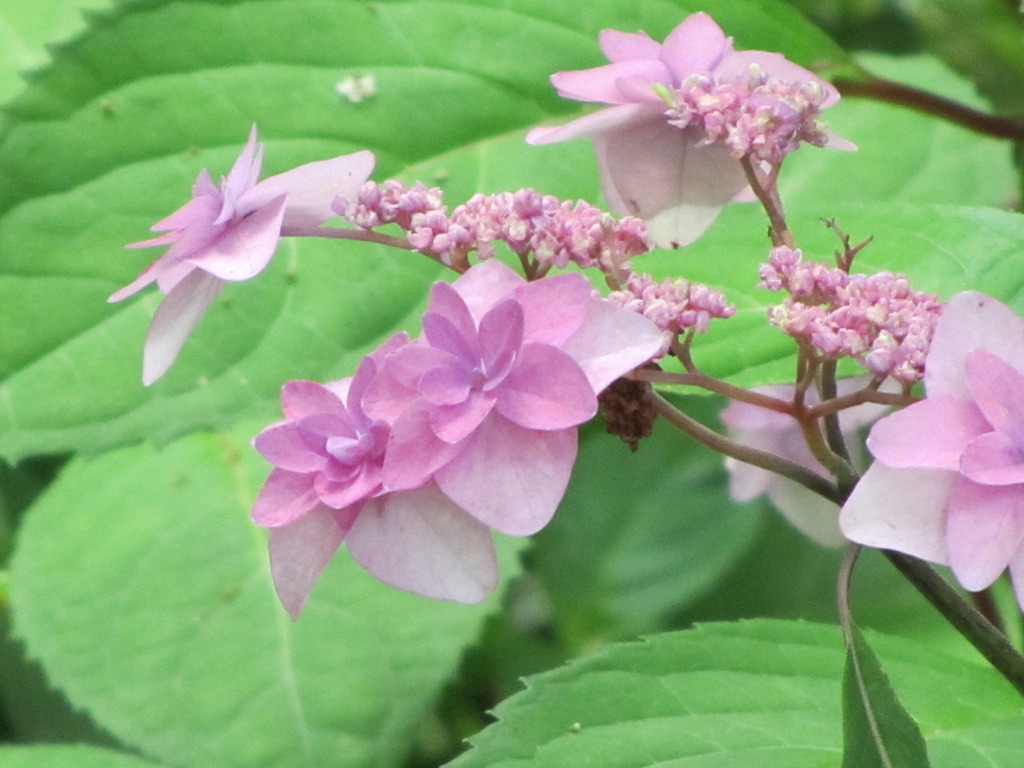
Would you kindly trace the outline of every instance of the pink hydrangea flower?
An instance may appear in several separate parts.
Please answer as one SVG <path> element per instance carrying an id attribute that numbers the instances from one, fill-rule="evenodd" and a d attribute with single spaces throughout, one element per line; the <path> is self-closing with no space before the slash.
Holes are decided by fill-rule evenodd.
<path id="1" fill-rule="evenodd" d="M 120 301 L 154 282 L 166 297 L 152 319 L 144 347 L 143 381 L 147 386 L 163 375 L 173 362 L 192 329 L 216 297 L 225 281 L 247 280 L 263 270 L 273 254 L 285 226 L 297 233 L 317 227 L 335 216 L 331 205 L 338 196 L 353 196 L 372 171 L 375 156 L 365 151 L 305 165 L 257 182 L 262 162 L 262 146 L 258 144 L 255 125 L 243 150 L 226 177 L 216 186 L 206 170 L 200 171 L 192 190 L 192 200 L 153 226 L 152 230 L 166 234 L 128 246 L 133 248 L 169 245 L 168 251 L 147 267 L 133 282 L 111 295 L 108 301 Z"/>
<path id="2" fill-rule="evenodd" d="M 576 427 L 596 413 L 596 395 L 613 380 L 647 361 L 660 347 L 660 331 L 647 319 L 593 297 L 589 283 L 579 274 L 562 275 L 528 283 L 497 260 L 476 264 L 453 284 L 435 283 L 424 320 L 424 337 L 414 343 L 397 336 L 362 361 L 354 377 L 327 385 L 299 381 L 286 384 L 281 394 L 285 419 L 265 429 L 253 444 L 274 466 L 252 509 L 254 523 L 270 528 L 271 567 L 276 589 L 287 610 L 296 617 L 321 570 L 343 541 L 362 567 L 385 583 L 426 596 L 463 602 L 480 602 L 498 581 L 491 529 L 515 535 L 530 535 L 549 521 L 565 490 L 576 452 Z"/>
<path id="3" fill-rule="evenodd" d="M 662 345 L 660 331 L 647 319 L 594 297 L 590 283 L 579 274 L 563 274 L 528 283 L 499 261 L 490 260 L 477 264 L 452 284 L 436 283 L 431 292 L 422 341 L 399 350 L 385 361 L 382 374 L 368 390 L 364 406 L 369 414 L 393 424 L 383 469 L 385 485 L 393 489 L 416 488 L 431 478 L 450 499 L 489 527 L 511 535 L 530 535 L 548 523 L 565 491 L 576 453 L 576 427 L 597 413 L 597 394 L 615 379 L 652 358 Z"/>
<path id="4" fill-rule="evenodd" d="M 807 536 L 825 546 L 837 546 L 845 540 L 839 528 L 836 505 L 793 481 L 756 466 L 726 458 L 725 465 L 729 475 L 730 495 L 736 501 L 748 501 L 765 494 L 788 522 Z M 720 414 L 732 440 L 786 459 L 824 475 L 828 472 L 811 454 L 798 424 L 791 416 L 734 400 Z M 840 426 L 855 460 L 862 458 L 856 432 L 882 415 L 886 406 L 866 404 L 839 412 Z M 771 385 L 755 388 L 753 391 L 784 400 L 791 400 L 794 392 L 793 385 Z M 837 385 L 838 395 L 852 394 L 870 382 L 869 376 L 838 380 Z M 819 400 L 812 390 L 808 397 L 808 405 L 816 404 Z"/>
<path id="5" fill-rule="evenodd" d="M 539 127 L 527 134 L 528 143 L 545 144 L 589 136 L 595 147 L 605 198 L 613 210 L 645 219 L 651 238 L 657 245 L 678 247 L 692 242 L 711 225 L 723 205 L 749 193 L 746 177 L 734 153 L 737 141 L 717 142 L 718 134 L 734 139 L 743 132 L 745 146 L 756 147 L 758 139 L 750 135 L 752 114 L 775 129 L 775 122 L 793 122 L 787 106 L 785 121 L 772 117 L 786 105 L 771 106 L 762 96 L 748 109 L 732 109 L 743 124 L 717 126 L 713 114 L 704 115 L 689 128 L 679 126 L 678 91 L 693 86 L 704 92 L 710 87 L 737 85 L 745 89 L 751 76 L 771 78 L 821 91 L 814 107 L 826 107 L 838 101 L 838 92 L 829 84 L 776 53 L 757 51 L 734 51 L 731 41 L 706 12 L 689 15 L 660 45 L 644 33 L 632 34 L 611 30 L 600 32 L 599 45 L 611 64 L 590 69 L 557 73 L 550 78 L 561 96 L 579 101 L 603 103 L 611 106 L 560 127 Z M 804 90 L 798 87 L 795 91 L 805 101 Z"/>
<path id="6" fill-rule="evenodd" d="M 402 493 L 387 493 L 382 482 L 382 465 L 390 429 L 388 423 L 366 416 L 361 399 L 385 357 L 408 342 L 400 334 L 362 361 L 354 376 L 325 386 L 307 381 L 290 381 L 282 389 L 281 399 L 285 420 L 269 426 L 254 439 L 254 447 L 274 466 L 252 507 L 252 521 L 270 529 L 269 544 L 272 577 L 281 602 L 294 619 L 298 616 L 317 577 L 343 541 L 361 566 L 386 584 L 432 597 L 467 603 L 480 602 L 497 584 L 496 558 L 489 530 L 443 495 L 433 483 Z"/>
<path id="7" fill-rule="evenodd" d="M 965 291 L 951 298 L 938 322 L 925 367 L 926 399 L 881 419 L 872 430 L 867 445 L 876 459 L 841 510 L 840 523 L 845 536 L 858 543 L 897 551 L 951 567 L 960 584 L 973 592 L 989 586 L 1007 567 L 1010 571 L 1019 603 L 1024 607 L 1024 320 L 1000 302 L 978 293 Z"/>

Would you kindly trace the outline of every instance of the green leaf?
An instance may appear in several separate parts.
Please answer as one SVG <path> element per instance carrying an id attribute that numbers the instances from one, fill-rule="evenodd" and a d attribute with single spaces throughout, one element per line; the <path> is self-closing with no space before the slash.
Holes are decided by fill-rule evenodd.
<path id="1" fill-rule="evenodd" d="M 438 602 L 393 590 L 375 581 L 341 551 L 325 571 L 299 621 L 292 622 L 278 604 L 270 582 L 264 531 L 248 522 L 248 508 L 266 469 L 246 443 L 249 432 L 238 436 L 198 434 L 158 450 L 140 447 L 108 453 L 91 462 L 73 461 L 25 517 L 12 565 L 12 606 L 15 631 L 58 688 L 120 741 L 174 765 L 256 768 L 331 764 L 344 767 L 397 765 L 413 746 L 416 727 L 496 601 L 470 607 Z M 504 556 L 505 579 L 515 570 Z"/>
<path id="2" fill-rule="evenodd" d="M 86 746 L 50 745 L 18 746 L 6 746 L 0 746 L 0 768 L 160 768 L 166 764 L 154 762 L 118 752 Z"/>
<path id="3" fill-rule="evenodd" d="M 0 0 L 0 103 L 6 102 L 24 85 L 23 73 L 41 66 L 49 60 L 44 44 L 67 38 L 84 27 L 82 12 L 108 8 L 112 0 L 36 0 L 30 4 L 17 0 Z"/>
<path id="4" fill-rule="evenodd" d="M 623 639 L 664 628 L 667 621 L 696 599 L 707 594 L 746 551 L 763 525 L 764 510 L 735 503 L 729 498 L 722 458 L 658 421 L 653 437 L 642 440 L 635 454 L 619 439 L 603 433 L 603 424 L 592 424 L 584 433 L 570 489 L 552 523 L 536 537 L 530 563 L 542 579 L 560 630 L 572 645 L 591 645 L 596 638 Z M 687 412 L 710 424 L 723 404 L 716 398 L 688 398 L 684 406 Z"/>
<path id="5" fill-rule="evenodd" d="M 843 678 L 843 768 L 930 768 L 924 740 L 917 725 L 900 703 L 879 661 L 857 627 L 853 625 Z"/>
<path id="6" fill-rule="evenodd" d="M 689 768 L 805 768 L 838 765 L 841 759 L 839 693 L 843 653 L 838 629 L 806 623 L 758 620 L 734 624 L 713 624 L 682 632 L 653 636 L 642 642 L 612 646 L 593 656 L 526 680 L 527 689 L 501 704 L 495 711 L 498 722 L 471 739 L 474 749 L 449 764 L 453 768 L 517 768 L 572 765 L 607 766 L 685 765 Z M 1024 728 L 1019 695 L 989 668 L 903 640 L 880 637 L 875 641 L 900 694 L 920 723 L 937 768 L 966 768 L 984 764 L 992 768 L 1010 768 L 1024 761 Z"/>

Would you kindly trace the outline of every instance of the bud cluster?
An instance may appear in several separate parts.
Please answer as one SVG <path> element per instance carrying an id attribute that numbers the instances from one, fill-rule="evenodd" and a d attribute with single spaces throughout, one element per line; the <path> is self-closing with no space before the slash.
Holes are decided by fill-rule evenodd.
<path id="1" fill-rule="evenodd" d="M 676 88 L 665 92 L 664 97 L 670 105 L 667 115 L 671 124 L 681 128 L 694 127 L 704 134 L 706 143 L 723 142 L 737 158 L 748 156 L 776 165 L 803 142 L 820 147 L 827 146 L 832 137 L 818 117 L 828 94 L 816 81 L 791 82 L 769 75 L 755 65 L 751 65 L 746 78 L 721 78 L 703 73 L 690 75 Z"/>
<path id="2" fill-rule="evenodd" d="M 888 272 L 869 275 L 847 273 L 841 269 L 811 262 L 803 262 L 801 252 L 784 246 L 771 249 L 768 263 L 760 266 L 761 287 L 775 291 L 784 290 L 790 294 L 781 304 L 768 308 L 769 322 L 828 360 L 850 357 L 856 359 L 877 377 L 890 376 L 906 384 L 921 380 L 933 332 L 942 309 L 937 295 L 914 291 L 905 276 Z"/>
<path id="3" fill-rule="evenodd" d="M 628 259 L 650 250 L 643 222 L 633 217 L 618 219 L 583 201 L 566 201 L 528 189 L 491 195 L 476 194 L 448 216 L 439 189 L 426 187 L 419 183 L 407 189 L 399 181 L 389 180 L 382 185 L 366 182 L 355 201 L 339 206 L 339 212 L 352 223 L 364 229 L 395 223 L 407 232 L 408 242 L 414 250 L 432 255 L 448 266 L 463 260 L 472 251 L 482 260 L 493 257 L 496 242 L 504 242 L 512 252 L 522 257 L 532 257 L 541 266 L 564 268 L 571 262 L 583 268 L 597 267 L 614 275 Z"/>

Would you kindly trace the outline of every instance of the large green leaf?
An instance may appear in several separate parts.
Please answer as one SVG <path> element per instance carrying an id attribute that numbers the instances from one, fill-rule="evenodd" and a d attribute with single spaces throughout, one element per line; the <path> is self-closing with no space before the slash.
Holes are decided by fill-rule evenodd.
<path id="1" fill-rule="evenodd" d="M 598 639 L 627 638 L 664 628 L 667 621 L 699 597 L 705 596 L 747 551 L 762 526 L 764 511 L 729 500 L 722 458 L 660 421 L 653 436 L 642 441 L 636 454 L 596 423 L 585 433 L 570 489 L 553 523 L 537 537 L 531 555 L 534 569 L 542 578 L 560 628 L 570 642 L 587 645 Z M 683 406 L 688 413 L 711 422 L 722 404 L 715 398 L 691 398 Z"/>
<path id="2" fill-rule="evenodd" d="M 137 447 L 70 464 L 24 520 L 12 566 L 12 602 L 15 630 L 46 670 L 51 682 L 119 739 L 149 755 L 179 766 L 394 766 L 413 745 L 414 728 L 452 672 L 464 647 L 473 640 L 492 601 L 479 606 L 445 605 L 377 584 L 341 551 L 326 570 L 300 620 L 292 622 L 277 603 L 270 581 L 264 532 L 249 523 L 247 511 L 265 468 L 242 436 L 197 434 L 159 450 Z"/>
<path id="3" fill-rule="evenodd" d="M 163 768 L 164 764 L 155 763 L 122 753 L 85 746 L 46 746 L 0 746 L 0 768 L 80 768 Z"/>
<path id="4" fill-rule="evenodd" d="M 614 766 L 684 765 L 688 768 L 819 768 L 841 764 L 840 679 L 844 655 L 837 628 L 797 622 L 753 621 L 736 624 L 715 624 L 608 648 L 595 656 L 526 680 L 527 689 L 496 708 L 498 722 L 471 740 L 474 749 L 449 764 L 454 768 L 586 765 L 595 767 Z M 1024 761 L 1024 726 L 1019 695 L 989 668 L 901 640 L 879 637 L 873 640 L 904 702 L 920 724 L 935 768 L 1010 768 Z"/>

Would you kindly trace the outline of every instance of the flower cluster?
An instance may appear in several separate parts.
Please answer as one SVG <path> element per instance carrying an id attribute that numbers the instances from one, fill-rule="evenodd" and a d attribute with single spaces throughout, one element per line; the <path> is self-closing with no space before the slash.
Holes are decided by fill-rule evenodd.
<path id="1" fill-rule="evenodd" d="M 308 233 L 335 216 L 332 206 L 337 198 L 352 196 L 373 170 L 375 160 L 372 153 L 365 151 L 300 166 L 258 182 L 263 156 L 254 125 L 244 149 L 225 178 L 216 186 L 205 169 L 199 173 L 192 190 L 192 200 L 151 227 L 153 231 L 167 233 L 127 247 L 171 246 L 134 281 L 111 295 L 109 301 L 120 301 L 154 282 L 166 297 L 151 322 L 144 347 L 143 382 L 149 386 L 169 369 L 192 329 L 216 297 L 225 281 L 242 281 L 258 275 L 269 262 L 285 229 Z"/>
<path id="2" fill-rule="evenodd" d="M 844 534 L 854 542 L 894 550 L 949 566 L 966 589 L 978 591 L 990 585 L 1006 568 L 1010 570 L 1019 604 L 1024 607 L 1024 382 L 1024 320 L 1001 303 L 982 294 L 967 292 L 952 296 L 936 328 L 925 372 L 926 399 L 885 417 L 872 428 L 867 445 L 876 459 L 841 510 L 840 523 Z"/>
<path id="3" fill-rule="evenodd" d="M 352 202 L 339 206 L 339 212 L 355 225 L 368 230 L 392 222 L 407 231 L 410 246 L 420 252 L 431 255 L 446 265 L 465 265 L 468 254 L 474 252 L 479 259 L 492 258 L 495 242 L 504 242 L 510 251 L 523 258 L 532 257 L 539 266 L 564 268 L 571 262 L 583 268 L 597 267 L 615 275 L 626 261 L 649 250 L 645 228 L 642 222 L 632 217 L 618 219 L 583 201 L 566 201 L 528 189 L 491 195 L 477 194 L 447 215 L 440 190 L 427 188 L 419 182 L 408 189 L 398 181 L 390 180 L 381 186 L 367 182 Z"/>
<path id="4" fill-rule="evenodd" d="M 846 150 L 853 146 L 826 133 L 816 119 L 819 110 L 838 102 L 838 92 L 829 84 L 776 53 L 733 50 L 732 42 L 706 13 L 694 13 L 673 30 L 661 45 L 642 33 L 632 34 L 606 29 L 598 37 L 601 49 L 611 63 L 591 69 L 556 73 L 550 80 L 561 96 L 579 101 L 603 103 L 611 106 L 563 126 L 535 128 L 526 138 L 532 144 L 545 144 L 583 137 L 593 140 L 605 197 L 612 210 L 644 219 L 654 244 L 675 248 L 695 241 L 713 222 L 722 206 L 735 199 L 750 199 L 747 177 L 735 154 L 749 154 L 756 159 L 781 157 L 799 139 Z"/>
<path id="5" fill-rule="evenodd" d="M 611 293 L 607 297 L 609 301 L 646 317 L 662 330 L 664 341 L 661 356 L 666 353 L 670 344 L 678 335 L 691 329 L 704 333 L 711 319 L 718 318 L 729 318 L 735 314 L 735 307 L 727 302 L 720 291 L 680 278 L 667 279 L 658 283 L 648 274 L 631 274 L 622 289 Z"/>
<path id="6" fill-rule="evenodd" d="M 912 290 L 906 277 L 888 272 L 870 275 L 850 274 L 840 268 L 802 261 L 801 251 L 782 246 L 771 249 L 768 263 L 760 267 L 761 287 L 775 291 L 784 290 L 790 294 L 781 304 L 769 308 L 768 316 L 771 323 L 825 359 L 855 358 L 877 377 L 890 376 L 904 383 L 912 383 L 922 377 L 932 335 L 943 306 L 936 296 Z"/>
<path id="7" fill-rule="evenodd" d="M 293 616 L 298 614 L 316 577 L 343 539 L 356 560 L 384 583 L 432 597 L 471 603 L 483 599 L 497 579 L 490 529 L 513 535 L 531 535 L 549 522 L 566 488 L 576 452 L 576 427 L 597 413 L 597 395 L 618 377 L 649 360 L 661 345 L 661 332 L 646 319 L 594 297 L 588 281 L 579 274 L 564 274 L 528 283 L 496 259 L 477 264 L 452 284 L 437 283 L 432 287 L 420 340 L 397 336 L 363 361 L 353 378 L 323 386 L 308 382 L 289 382 L 281 393 L 285 419 L 257 436 L 253 445 L 275 466 L 255 503 L 253 521 L 271 528 L 271 568 L 280 599 Z"/>

